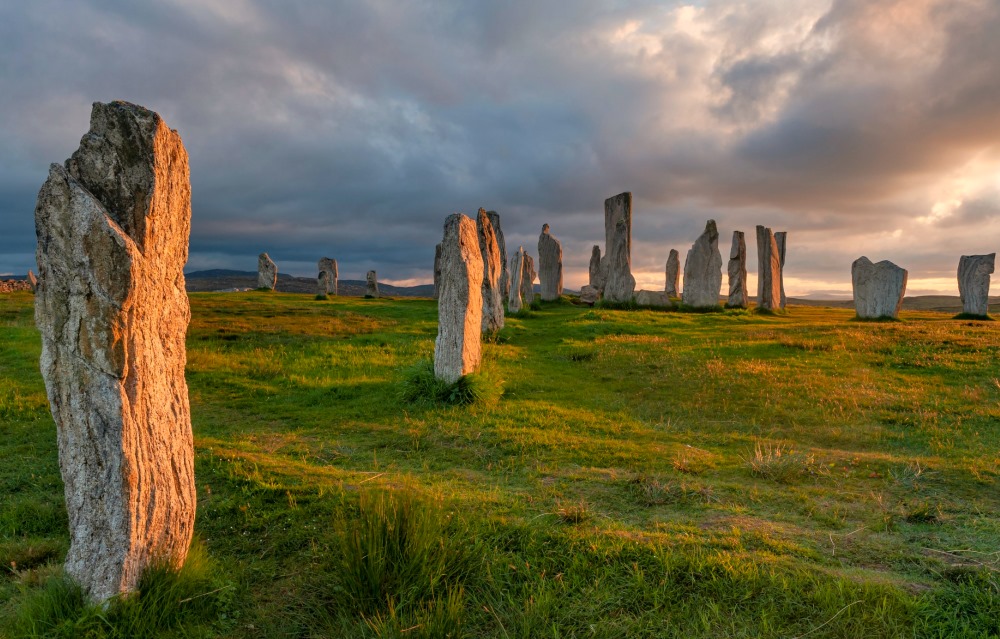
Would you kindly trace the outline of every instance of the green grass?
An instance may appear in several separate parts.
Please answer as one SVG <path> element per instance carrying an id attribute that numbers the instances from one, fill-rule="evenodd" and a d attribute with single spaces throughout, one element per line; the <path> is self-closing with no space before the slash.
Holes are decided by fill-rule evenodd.
<path id="1" fill-rule="evenodd" d="M 58 572 L 69 541 L 52 423 L 37 365 L 40 348 L 28 293 L 0 297 L 0 608 L 0 635 L 25 636 L 28 620 L 95 636 L 348 637 L 983 637 L 1000 635 L 998 564 L 1000 545 L 1000 324 L 954 320 L 942 313 L 903 311 L 900 322 L 852 323 L 853 310 L 794 306 L 781 316 L 732 311 L 703 314 L 542 303 L 484 343 L 486 401 L 448 403 L 427 388 L 407 397 L 406 386 L 426 377 L 437 327 L 433 300 L 336 298 L 319 305 L 308 295 L 269 293 L 193 294 L 187 370 L 195 434 L 198 495 L 196 577 L 151 575 L 147 591 L 165 593 L 119 603 L 142 614 L 90 610 Z"/>

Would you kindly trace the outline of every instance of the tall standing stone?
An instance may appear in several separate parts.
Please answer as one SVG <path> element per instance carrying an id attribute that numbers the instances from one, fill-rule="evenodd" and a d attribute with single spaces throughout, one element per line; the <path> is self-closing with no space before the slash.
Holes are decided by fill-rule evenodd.
<path id="1" fill-rule="evenodd" d="M 685 305 L 695 308 L 704 308 L 717 307 L 719 303 L 719 296 L 722 283 L 722 259 L 718 244 L 719 234 L 714 220 L 709 220 L 702 235 L 696 240 L 687 255 L 684 268 L 684 282 L 682 300 Z"/>
<path id="2" fill-rule="evenodd" d="M 873 264 L 867 257 L 863 256 L 852 262 L 852 281 L 855 306 L 858 317 L 864 319 L 897 318 L 904 297 L 908 274 L 906 270 L 886 260 Z"/>
<path id="3" fill-rule="evenodd" d="M 274 290 L 276 286 L 278 270 L 276 265 L 266 252 L 258 255 L 258 288 L 263 289 Z"/>
<path id="4" fill-rule="evenodd" d="M 367 285 L 365 298 L 366 297 L 378 299 L 380 296 L 376 272 L 374 269 L 367 272 L 366 279 Z"/>
<path id="5" fill-rule="evenodd" d="M 324 279 L 325 291 L 319 294 L 325 295 L 329 294 L 338 295 L 338 277 L 339 277 L 337 260 L 324 257 L 318 261 L 318 271 L 325 274 Z"/>
<path id="6" fill-rule="evenodd" d="M 523 267 L 521 277 L 521 296 L 524 304 L 529 305 L 534 302 L 535 297 L 534 288 L 534 282 L 538 274 L 535 268 L 533 257 L 525 252 L 522 261 Z"/>
<path id="7" fill-rule="evenodd" d="M 778 251 L 779 261 L 778 283 L 780 292 L 780 308 L 785 310 L 787 300 L 783 284 L 783 270 L 785 265 L 786 243 L 787 232 L 775 232 L 774 236 Z"/>
<path id="8" fill-rule="evenodd" d="M 665 272 L 666 277 L 665 292 L 668 297 L 673 298 L 679 297 L 679 281 L 680 271 L 679 252 L 675 249 L 671 249 L 666 263 Z"/>
<path id="9" fill-rule="evenodd" d="M 781 308 L 781 272 L 780 251 L 775 235 L 770 228 L 757 224 L 756 229 L 758 271 L 757 309 L 770 312 Z"/>
<path id="10" fill-rule="evenodd" d="M 631 273 L 631 235 L 632 193 L 626 192 L 605 200 L 605 225 L 606 237 L 605 254 L 601 261 L 602 271 L 604 279 L 604 298 L 612 302 L 627 302 L 632 299 L 635 289 L 635 280 Z"/>
<path id="11" fill-rule="evenodd" d="M 445 222 L 441 264 L 442 278 L 438 305 L 439 325 L 435 347 L 434 368 L 436 377 L 450 383 L 456 382 L 463 376 L 478 370 L 481 361 L 482 301 L 482 284 L 484 269 L 476 222 L 463 214 L 452 214 Z"/>
<path id="12" fill-rule="evenodd" d="M 510 261 L 511 284 L 508 296 L 508 311 L 511 313 L 518 313 L 523 307 L 524 299 L 522 293 L 522 283 L 524 270 L 525 254 L 523 247 L 520 247 Z"/>
<path id="13" fill-rule="evenodd" d="M 328 295 L 328 273 L 325 271 L 319 271 L 317 277 L 317 290 L 316 294 L 317 298 L 326 298 Z"/>
<path id="14" fill-rule="evenodd" d="M 499 283 L 502 296 L 505 300 L 509 294 L 510 282 L 510 273 L 508 267 L 508 258 L 504 236 L 500 223 L 500 215 L 495 211 L 486 211 L 493 228 L 499 251 L 502 268 Z"/>
<path id="15" fill-rule="evenodd" d="M 477 216 L 476 225 L 483 266 L 482 285 L 482 332 L 487 333 L 493 333 L 503 328 L 504 324 L 504 318 L 503 295 L 500 287 L 501 265 L 501 258 L 496 236 L 490 218 L 485 210 L 480 208 Z"/>
<path id="16" fill-rule="evenodd" d="M 562 252 L 561 243 L 551 235 L 549 224 L 544 224 L 538 242 L 539 266 L 539 277 L 541 288 L 541 299 L 545 301 L 553 301 L 559 299 L 563 289 L 562 262 Z"/>
<path id="17" fill-rule="evenodd" d="M 589 280 L 588 285 L 597 291 L 602 291 L 604 286 L 601 263 L 601 251 L 599 245 L 594 245 L 592 249 L 592 253 L 589 265 Z"/>
<path id="18" fill-rule="evenodd" d="M 958 282 L 960 295 L 963 305 L 963 312 L 970 315 L 983 316 L 988 316 L 990 276 L 994 271 L 996 253 L 984 255 L 961 256 L 958 269 Z"/>
<path id="19" fill-rule="evenodd" d="M 185 370 L 185 335 L 190 316 L 183 269 L 187 259 L 191 216 L 188 158 L 180 138 L 156 113 L 128 102 L 94 103 L 89 131 L 65 166 L 53 164 L 39 193 L 35 211 L 39 275 L 35 319 L 43 340 L 40 366 L 55 423 L 70 532 L 65 570 L 97 602 L 134 589 L 143 571 L 155 561 L 178 567 L 184 562 L 192 537 L 196 505 L 193 444 Z"/>
<path id="20" fill-rule="evenodd" d="M 748 296 L 746 280 L 747 273 L 746 268 L 746 250 L 745 237 L 743 231 L 734 231 L 728 267 L 729 293 L 726 308 L 748 308 Z"/>
<path id="21" fill-rule="evenodd" d="M 441 258 L 442 246 L 440 243 L 435 246 L 435 251 L 433 271 L 433 282 L 434 290 L 433 295 L 434 299 L 438 299 L 439 295 L 441 272 Z"/>

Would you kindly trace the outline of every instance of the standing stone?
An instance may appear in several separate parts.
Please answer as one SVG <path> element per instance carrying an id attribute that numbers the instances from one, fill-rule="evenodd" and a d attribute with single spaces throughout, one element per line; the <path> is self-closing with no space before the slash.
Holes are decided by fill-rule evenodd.
<path id="1" fill-rule="evenodd" d="M 734 231 L 728 269 L 729 293 L 726 308 L 748 308 L 748 295 L 746 281 L 746 249 L 744 233 L 740 231 Z"/>
<path id="2" fill-rule="evenodd" d="M 709 220 L 702 235 L 694 243 L 687 255 L 684 268 L 683 304 L 695 308 L 718 307 L 722 278 L 722 259 L 718 244 L 719 234 L 714 220 Z"/>
<path id="3" fill-rule="evenodd" d="M 180 138 L 156 113 L 128 102 L 94 103 L 89 131 L 65 167 L 54 163 L 39 193 L 35 211 L 39 278 L 34 318 L 43 339 L 40 366 L 57 432 L 60 467 L 66 499 L 70 538 L 65 570 L 96 602 L 134 590 L 143 571 L 154 562 L 182 566 L 192 538 L 196 506 L 193 442 L 185 370 L 185 335 L 190 315 L 183 268 L 187 260 L 191 213 L 188 158 Z"/>
<path id="4" fill-rule="evenodd" d="M 671 249 L 668 256 L 665 269 L 666 279 L 665 292 L 669 298 L 679 298 L 679 279 L 680 273 L 679 252 L 675 249 Z"/>
<path id="5" fill-rule="evenodd" d="M 265 251 L 258 256 L 258 288 L 263 289 L 274 290 L 276 285 L 278 271 L 276 265 Z"/>
<path id="6" fill-rule="evenodd" d="M 758 310 L 772 312 L 781 307 L 781 291 L 780 287 L 781 273 L 780 251 L 775 235 L 770 228 L 757 224 L 756 229 L 758 264 L 758 275 L 757 306 Z"/>
<path id="7" fill-rule="evenodd" d="M 328 296 L 327 289 L 328 291 L 328 273 L 325 271 L 319 271 L 317 278 L 317 289 L 316 296 L 324 298 Z"/>
<path id="8" fill-rule="evenodd" d="M 594 245 L 592 249 L 592 254 L 589 265 L 589 286 L 599 292 L 603 290 L 604 284 L 601 265 L 601 251 L 599 245 Z"/>
<path id="9" fill-rule="evenodd" d="M 367 283 L 367 288 L 365 297 L 377 299 L 380 297 L 376 271 L 374 270 L 369 270 L 366 277 Z"/>
<path id="10" fill-rule="evenodd" d="M 511 274 L 511 284 L 508 297 L 508 311 L 511 313 L 517 313 L 523 308 L 522 284 L 524 269 L 525 253 L 522 245 L 511 259 L 509 270 Z"/>
<path id="11" fill-rule="evenodd" d="M 990 276 L 994 271 L 996 253 L 985 255 L 961 256 L 958 269 L 958 282 L 960 295 L 963 305 L 963 312 L 970 315 L 983 316 L 988 316 Z"/>
<path id="12" fill-rule="evenodd" d="M 441 264 L 440 266 L 442 246 L 440 243 L 435 246 L 435 251 L 433 271 L 433 284 L 434 288 L 433 297 L 435 299 L 439 299 L 440 282 L 441 274 Z"/>
<path id="13" fill-rule="evenodd" d="M 510 273 L 508 269 L 508 259 L 504 236 L 500 223 L 500 215 L 495 211 L 485 211 L 492 225 L 499 251 L 502 269 L 499 282 L 502 298 L 506 299 L 509 293 L 510 283 Z"/>
<path id="14" fill-rule="evenodd" d="M 631 233 L 632 193 L 626 192 L 605 200 L 605 226 L 606 236 L 605 255 L 601 262 L 604 285 L 604 298 L 612 302 L 628 302 L 632 299 L 635 289 L 635 280 L 631 273 Z"/>
<path id="15" fill-rule="evenodd" d="M 523 304 L 528 305 L 534 302 L 535 297 L 534 288 L 534 282 L 538 275 L 535 269 L 533 258 L 525 252 L 523 258 L 523 271 L 521 277 L 521 295 Z"/>
<path id="16" fill-rule="evenodd" d="M 897 318 L 905 294 L 908 272 L 887 260 L 873 264 L 867 257 L 863 256 L 852 262 L 852 277 L 853 293 L 857 316 L 864 319 Z"/>
<path id="17" fill-rule="evenodd" d="M 478 371 L 481 359 L 482 312 L 483 308 L 482 291 L 484 268 L 476 222 L 463 214 L 453 214 L 448 217 L 445 223 L 441 262 L 441 287 L 438 306 L 439 316 L 439 326 L 435 347 L 434 368 L 436 377 L 450 383 L 456 383 L 462 376 Z"/>
<path id="18" fill-rule="evenodd" d="M 27 273 L 27 280 L 31 288 L 32 292 L 36 292 L 38 285 L 38 281 L 34 273 L 29 269 Z"/>
<path id="19" fill-rule="evenodd" d="M 783 284 L 783 270 L 785 263 L 786 232 L 775 232 L 774 236 L 778 251 L 779 259 L 779 263 L 778 280 L 780 292 L 780 308 L 785 309 L 787 300 Z"/>
<path id="20" fill-rule="evenodd" d="M 318 269 L 320 273 L 325 273 L 325 291 L 317 294 L 327 295 L 331 293 L 336 296 L 338 293 L 338 265 L 335 259 L 325 257 L 318 260 Z"/>
<path id="21" fill-rule="evenodd" d="M 503 297 L 499 281 L 502 270 L 500 253 L 496 237 L 490 218 L 485 210 L 480 208 L 477 216 L 476 225 L 483 266 L 482 285 L 482 333 L 494 333 L 504 327 L 504 316 Z"/>
<path id="22" fill-rule="evenodd" d="M 539 278 L 541 286 L 541 300 L 550 301 L 558 300 L 563 290 L 562 263 L 562 252 L 561 243 L 551 235 L 549 224 L 544 224 L 538 241 L 539 263 Z"/>

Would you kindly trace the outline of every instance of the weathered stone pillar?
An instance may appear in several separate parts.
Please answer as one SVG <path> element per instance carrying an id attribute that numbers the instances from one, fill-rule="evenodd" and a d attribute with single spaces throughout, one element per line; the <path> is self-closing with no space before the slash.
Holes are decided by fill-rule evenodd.
<path id="1" fill-rule="evenodd" d="M 666 264 L 665 271 L 666 278 L 665 289 L 666 295 L 671 298 L 675 298 L 680 296 L 678 291 L 680 287 L 679 283 L 680 271 L 679 252 L 675 249 L 670 249 Z"/>
<path id="2" fill-rule="evenodd" d="M 787 300 L 783 284 L 783 270 L 785 265 L 786 245 L 787 232 L 775 232 L 774 237 L 777 248 L 779 260 L 778 280 L 778 284 L 780 292 L 780 308 L 785 310 Z"/>
<path id="3" fill-rule="evenodd" d="M 553 301 L 559 299 L 563 289 L 562 266 L 562 252 L 561 243 L 551 235 L 549 224 L 544 224 L 538 241 L 539 263 L 539 279 L 541 287 L 541 299 L 545 301 Z"/>
<path id="4" fill-rule="evenodd" d="M 258 288 L 262 289 L 275 290 L 278 271 L 276 265 L 266 252 L 258 255 Z"/>
<path id="5" fill-rule="evenodd" d="M 722 259 L 718 244 L 718 231 L 714 220 L 709 220 L 702 235 L 696 240 L 687 255 L 684 268 L 684 280 L 682 300 L 685 305 L 696 308 L 718 307 L 722 280 Z"/>
<path id="6" fill-rule="evenodd" d="M 535 298 L 534 287 L 534 282 L 538 275 L 535 269 L 533 257 L 525 252 L 522 261 L 523 266 L 521 277 L 521 296 L 523 305 L 529 305 L 534 302 Z"/>
<path id="7" fill-rule="evenodd" d="M 508 299 L 508 311 L 511 313 L 517 313 L 523 308 L 522 282 L 525 264 L 525 253 L 522 246 L 511 259 L 510 265 L 511 283 Z"/>
<path id="8" fill-rule="evenodd" d="M 592 255 L 589 264 L 589 278 L 588 285 L 599 292 L 603 290 L 604 284 L 601 263 L 602 257 L 599 245 L 594 245 L 592 249 Z"/>
<path id="9" fill-rule="evenodd" d="M 734 231 L 728 267 L 729 293 L 726 308 L 748 308 L 748 297 L 746 281 L 746 249 L 744 233 L 740 231 Z"/>
<path id="10" fill-rule="evenodd" d="M 905 294 L 908 272 L 887 260 L 873 264 L 867 257 L 863 256 L 852 263 L 852 277 L 853 293 L 857 316 L 864 319 L 897 318 Z"/>
<path id="11" fill-rule="evenodd" d="M 994 271 L 996 253 L 985 255 L 961 256 L 958 269 L 958 282 L 960 295 L 963 305 L 963 312 L 970 315 L 988 316 L 990 276 Z"/>
<path id="12" fill-rule="evenodd" d="M 757 306 L 759 310 L 771 312 L 781 308 L 781 291 L 780 287 L 781 273 L 780 251 L 775 236 L 771 229 L 757 224 L 756 229 L 758 264 L 758 279 Z"/>
<path id="13" fill-rule="evenodd" d="M 435 347 L 434 367 L 436 377 L 450 383 L 454 383 L 463 376 L 478 370 L 481 361 L 482 301 L 483 260 L 478 237 L 476 222 L 463 214 L 452 214 L 445 222 L 441 262 L 441 286 L 439 298 L 439 327 Z"/>
<path id="14" fill-rule="evenodd" d="M 508 269 L 508 258 L 504 236 L 500 223 L 500 215 L 495 211 L 486 211 L 494 231 L 499 252 L 502 269 L 499 282 L 502 298 L 506 299 L 509 293 L 510 283 L 510 273 Z"/>
<path id="15" fill-rule="evenodd" d="M 366 279 L 367 283 L 366 296 L 371 298 L 378 299 L 380 296 L 376 271 L 374 270 L 367 271 Z"/>
<path id="16" fill-rule="evenodd" d="M 485 210 L 480 208 L 478 212 L 476 223 L 478 238 L 483 264 L 482 287 L 482 332 L 487 333 L 493 333 L 503 328 L 504 324 L 504 313 L 502 292 L 500 288 L 501 260 L 498 244 L 490 218 Z"/>
<path id="17" fill-rule="evenodd" d="M 605 200 L 605 225 L 606 237 L 605 254 L 601 261 L 604 284 L 603 298 L 612 302 L 628 302 L 633 298 L 635 287 L 635 280 L 631 273 L 631 235 L 632 193 L 626 192 Z"/>
<path id="18" fill-rule="evenodd" d="M 318 260 L 318 271 L 325 274 L 324 278 L 325 282 L 325 292 L 320 294 L 328 294 L 332 293 L 334 296 L 338 295 L 338 265 L 335 259 L 325 257 Z"/>
<path id="19" fill-rule="evenodd" d="M 57 432 L 61 468 L 71 535 L 65 570 L 97 602 L 134 589 L 143 571 L 156 560 L 178 567 L 184 563 L 192 537 L 196 503 L 193 444 L 185 370 L 185 335 L 190 316 L 183 269 L 187 260 L 191 213 L 188 158 L 180 138 L 156 113 L 128 102 L 94 103 L 89 131 L 65 167 L 54 163 L 39 193 L 35 211 L 39 279 L 34 317 L 42 338 L 41 370 Z"/>

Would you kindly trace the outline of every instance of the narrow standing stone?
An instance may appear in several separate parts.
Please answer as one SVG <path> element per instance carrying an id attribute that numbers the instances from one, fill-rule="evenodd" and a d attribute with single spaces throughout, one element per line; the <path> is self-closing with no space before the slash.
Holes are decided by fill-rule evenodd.
<path id="1" fill-rule="evenodd" d="M 265 251 L 258 256 L 258 288 L 262 289 L 275 290 L 278 271 L 276 265 Z"/>
<path id="2" fill-rule="evenodd" d="M 318 260 L 318 271 L 325 274 L 325 292 L 320 294 L 329 294 L 338 295 L 338 265 L 335 259 L 325 257 Z"/>
<path id="3" fill-rule="evenodd" d="M 669 298 L 679 298 L 679 281 L 680 271 L 679 252 L 675 249 L 671 249 L 667 260 L 665 269 L 666 279 L 665 292 Z"/>
<path id="4" fill-rule="evenodd" d="M 852 277 L 853 293 L 857 316 L 864 319 L 897 318 L 905 294 L 908 272 L 889 261 L 885 260 L 874 264 L 863 255 L 852 263 Z"/>
<path id="5" fill-rule="evenodd" d="M 748 308 L 748 295 L 746 281 L 746 249 L 744 233 L 740 231 L 734 231 L 730 256 L 728 265 L 729 293 L 726 308 Z"/>
<path id="6" fill-rule="evenodd" d="M 434 367 L 436 377 L 450 383 L 456 382 L 463 376 L 478 370 L 481 361 L 482 299 L 482 284 L 484 269 L 476 222 L 463 214 L 453 214 L 446 219 L 442 244 L 441 270 L 442 274 L 439 301 L 439 325 L 435 348 Z"/>
<path id="7" fill-rule="evenodd" d="M 709 220 L 702 235 L 697 239 L 687 254 L 684 269 L 683 304 L 695 308 L 709 308 L 718 306 L 722 279 L 722 259 L 718 244 L 718 231 L 714 220 Z"/>
<path id="8" fill-rule="evenodd" d="M 541 299 L 545 301 L 553 301 L 559 299 L 563 289 L 562 266 L 562 252 L 561 243 L 551 235 L 549 224 L 544 224 L 538 241 L 539 263 L 539 278 L 541 286 Z"/>
<path id="9" fill-rule="evenodd" d="M 592 249 L 592 254 L 589 265 L 589 286 L 596 290 L 598 293 L 603 290 L 604 284 L 602 273 L 601 260 L 602 259 L 600 247 L 595 244 Z"/>
<path id="10" fill-rule="evenodd" d="M 38 281 L 34 273 L 29 269 L 27 273 L 27 280 L 31 288 L 32 292 L 36 292 L 38 285 Z"/>
<path id="11" fill-rule="evenodd" d="M 984 316 L 988 315 L 990 276 L 994 271 L 996 253 L 984 255 L 961 256 L 958 269 L 958 282 L 960 295 L 963 305 L 963 312 L 970 315 Z"/>
<path id="12" fill-rule="evenodd" d="M 770 228 L 757 224 L 756 229 L 758 264 L 758 278 L 757 309 L 764 311 L 772 312 L 780 308 L 781 293 L 780 288 L 780 275 L 781 271 L 780 252 L 775 235 Z"/>
<path id="13" fill-rule="evenodd" d="M 612 302 L 628 302 L 632 299 L 635 289 L 635 280 L 631 273 L 631 237 L 632 193 L 626 192 L 605 200 L 605 226 L 606 236 L 605 255 L 601 261 L 604 284 L 604 298 Z"/>
<path id="14" fill-rule="evenodd" d="M 369 270 L 366 277 L 367 283 L 366 297 L 377 299 L 380 297 L 376 271 L 374 270 Z"/>
<path id="15" fill-rule="evenodd" d="M 521 296 L 524 304 L 529 305 L 534 302 L 535 298 L 534 287 L 534 282 L 538 275 L 535 269 L 533 258 L 525 252 L 523 258 L 523 271 L 521 277 Z"/>
<path id="16" fill-rule="evenodd" d="M 144 570 L 157 561 L 179 568 L 184 562 L 192 537 L 196 505 L 193 443 L 185 368 L 185 335 L 190 316 L 183 269 L 187 260 L 191 213 L 188 158 L 180 138 L 156 113 L 128 102 L 94 103 L 89 131 L 65 167 L 54 163 L 39 193 L 35 211 L 39 278 L 34 318 L 42 336 L 41 370 L 57 432 L 60 465 L 69 521 L 70 545 L 64 569 L 96 602 L 134 590 Z"/>
<path id="17" fill-rule="evenodd" d="M 783 270 L 785 265 L 786 243 L 787 232 L 775 232 L 774 236 L 778 251 L 779 263 L 778 279 L 780 294 L 780 308 L 785 310 L 787 300 L 783 284 Z"/>
<path id="18" fill-rule="evenodd" d="M 501 258 L 496 236 L 490 218 L 485 210 L 480 208 L 478 212 L 476 223 L 478 238 L 483 264 L 482 289 L 482 332 L 487 333 L 494 333 L 504 327 L 504 320 L 503 296 L 500 288 Z"/>
<path id="19" fill-rule="evenodd" d="M 525 253 L 522 245 L 511 259 L 510 265 L 511 281 L 511 285 L 508 298 L 508 311 L 511 313 L 517 313 L 523 308 L 522 283 L 524 271 Z"/>
<path id="20" fill-rule="evenodd" d="M 510 283 L 510 273 L 508 269 L 508 258 L 504 236 L 500 223 L 500 215 L 495 211 L 485 211 L 492 225 L 499 251 L 502 268 L 499 284 L 503 300 L 506 299 L 509 293 Z"/>

